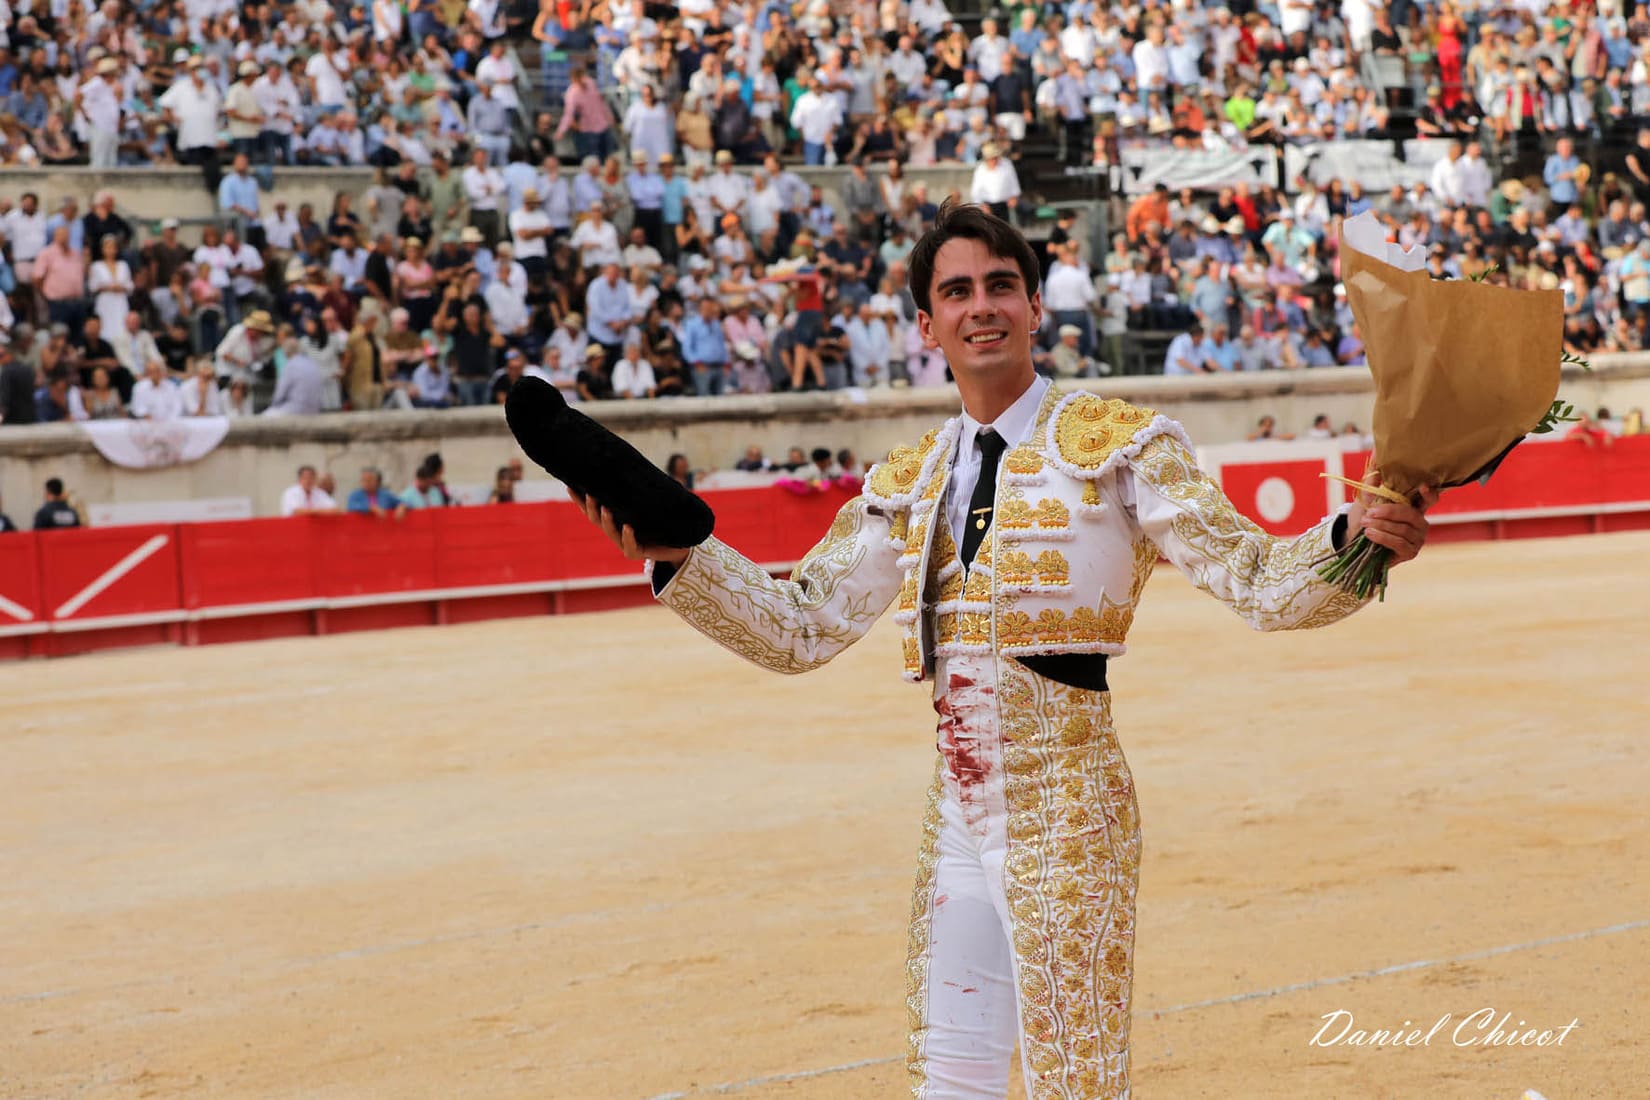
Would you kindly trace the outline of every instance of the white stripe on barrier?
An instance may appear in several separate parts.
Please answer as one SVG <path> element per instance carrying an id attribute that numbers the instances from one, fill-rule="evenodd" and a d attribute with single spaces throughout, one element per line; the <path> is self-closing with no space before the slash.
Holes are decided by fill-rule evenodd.
<path id="1" fill-rule="evenodd" d="M 169 535 L 157 534 L 136 548 L 59 607 L 54 614 L 54 618 L 63 619 L 73 615 L 98 595 L 165 546 L 169 540 Z"/>
<path id="2" fill-rule="evenodd" d="M 1427 520 L 1432 524 L 1445 524 L 1475 522 L 1511 521 L 1526 519 L 1572 517 L 1577 516 L 1650 512 L 1650 501 L 1639 501 L 1602 504 L 1579 505 L 1524 509 L 1430 515 Z"/>
<path id="3" fill-rule="evenodd" d="M 0 610 L 23 622 L 30 622 L 35 618 L 32 611 L 4 596 L 0 596 Z"/>
<path id="4" fill-rule="evenodd" d="M 49 629 L 54 633 L 72 633 L 179 622 L 186 620 L 187 613 L 179 608 L 164 611 L 146 612 L 58 621 L 49 624 Z"/>

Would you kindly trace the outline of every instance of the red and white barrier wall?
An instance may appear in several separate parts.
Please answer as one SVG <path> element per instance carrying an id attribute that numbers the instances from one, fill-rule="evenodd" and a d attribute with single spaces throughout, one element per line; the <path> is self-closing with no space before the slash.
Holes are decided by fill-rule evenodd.
<path id="1" fill-rule="evenodd" d="M 636 606 L 651 599 L 638 567 L 620 557 L 568 502 L 414 512 L 399 520 L 344 515 L 69 530 L 0 536 L 0 658 L 65 654 L 161 642 L 196 644 Z M 1512 453 L 1488 485 L 1452 490 L 1432 514 L 1435 540 L 1541 536 L 1650 528 L 1650 437 L 1633 437 L 1592 449 L 1577 441 L 1525 445 Z M 1341 486 L 1320 476 L 1324 472 L 1361 476 L 1368 453 L 1343 451 L 1329 441 L 1206 447 L 1199 458 L 1242 511 L 1278 535 L 1302 532 L 1344 499 Z M 848 494 L 837 489 L 802 497 L 776 486 L 705 492 L 717 515 L 717 535 L 769 568 L 786 571 L 821 536 Z"/>

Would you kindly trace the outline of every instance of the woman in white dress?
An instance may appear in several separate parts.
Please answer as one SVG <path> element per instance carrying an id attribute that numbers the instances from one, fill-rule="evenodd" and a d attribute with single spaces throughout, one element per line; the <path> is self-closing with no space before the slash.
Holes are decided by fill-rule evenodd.
<path id="1" fill-rule="evenodd" d="M 133 287 L 131 272 L 126 262 L 119 257 L 119 239 L 112 234 L 107 234 L 100 240 L 100 256 L 88 273 L 86 290 L 95 297 L 94 310 L 101 321 L 102 331 L 105 335 L 122 332 L 129 309 L 129 295 Z"/>

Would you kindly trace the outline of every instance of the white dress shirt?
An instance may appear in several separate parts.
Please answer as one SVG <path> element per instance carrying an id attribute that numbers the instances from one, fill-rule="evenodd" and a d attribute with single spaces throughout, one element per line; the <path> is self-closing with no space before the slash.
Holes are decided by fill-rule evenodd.
<path id="1" fill-rule="evenodd" d="M 982 455 L 975 438 L 983 428 L 989 427 L 1002 437 L 1010 450 L 1029 440 L 1044 396 L 1052 382 L 1041 376 L 1036 376 L 1023 394 L 990 425 L 983 425 L 964 410 L 957 451 L 949 483 L 947 514 L 956 546 L 961 547 L 965 522 L 969 521 L 968 510 L 981 471 Z"/>
<path id="2" fill-rule="evenodd" d="M 306 492 L 301 485 L 295 484 L 283 491 L 280 503 L 280 513 L 283 517 L 292 515 L 299 509 L 316 509 L 335 510 L 337 506 L 335 501 L 326 493 L 318 488 L 313 488 Z"/>

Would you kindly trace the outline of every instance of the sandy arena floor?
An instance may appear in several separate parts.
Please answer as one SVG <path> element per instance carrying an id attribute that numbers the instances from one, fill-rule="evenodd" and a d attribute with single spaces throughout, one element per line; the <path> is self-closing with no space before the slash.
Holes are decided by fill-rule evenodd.
<path id="1" fill-rule="evenodd" d="M 630 612 L 0 666 L 5 811 L 0 831 L 0 1097 L 413 1097 L 898 1097 L 904 1086 L 903 927 L 933 730 L 923 690 L 900 683 L 892 622 L 819 674 L 791 680 L 742 666 L 658 608 Z M 1650 968 L 1650 834 L 1646 825 L 1650 535 L 1438 547 L 1397 573 L 1389 602 L 1327 632 L 1258 636 L 1165 567 L 1151 584 L 1129 656 L 1113 666 L 1117 722 L 1138 783 L 1146 840 L 1137 952 L 1135 1054 L 1137 1097 L 1517 1097 L 1531 1087 L 1554 1099 L 1644 1096 L 1650 1083 L 1643 976 Z M 1580 1021 L 1560 1048 L 1452 1047 L 1450 1023 L 1424 1048 L 1309 1046 L 1326 1013 L 1348 1010 L 1360 1028 L 1424 1027 L 1487 1007 L 1545 1029 Z"/>

